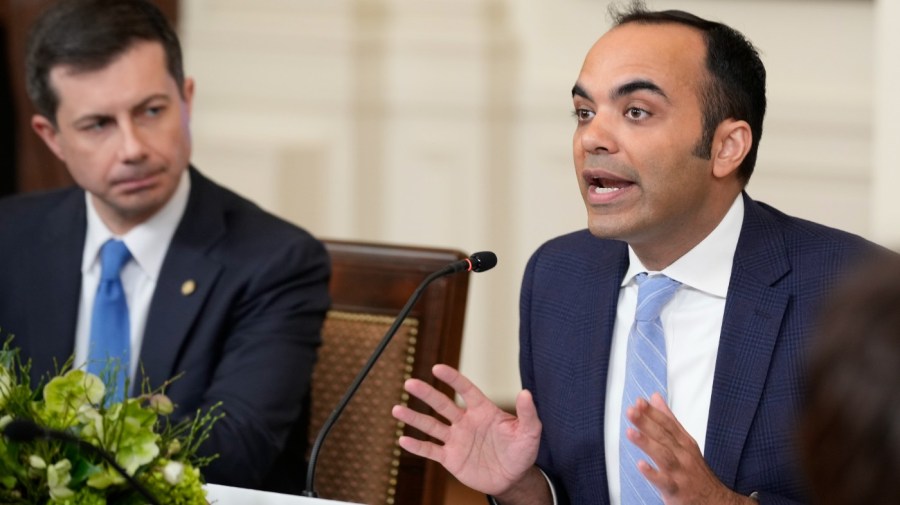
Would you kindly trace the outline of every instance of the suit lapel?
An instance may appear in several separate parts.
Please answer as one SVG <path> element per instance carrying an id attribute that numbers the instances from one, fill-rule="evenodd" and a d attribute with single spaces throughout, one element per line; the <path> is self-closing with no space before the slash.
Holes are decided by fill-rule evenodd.
<path id="1" fill-rule="evenodd" d="M 578 345 L 573 354 L 573 365 L 570 370 L 572 398 L 577 399 L 576 410 L 580 410 L 573 418 L 576 432 L 586 429 L 592 430 L 594 434 L 587 437 L 591 441 L 596 440 L 598 445 L 588 444 L 574 450 L 581 455 L 580 464 L 583 480 L 581 488 L 597 490 L 591 499 L 609 496 L 606 467 L 604 431 L 605 421 L 605 404 L 611 345 L 616 316 L 621 281 L 628 267 L 627 245 L 621 241 L 617 247 L 602 249 L 603 254 L 593 253 L 588 257 L 588 265 L 583 271 L 591 273 L 583 278 L 584 285 L 571 292 L 588 295 L 572 302 L 581 307 L 575 312 L 582 315 L 580 321 L 564 321 L 561 327 L 582 328 L 585 333 L 574 340 Z M 598 241 L 590 236 L 592 242 Z M 600 451 L 593 451 L 598 446 Z"/>
<path id="2" fill-rule="evenodd" d="M 726 486 L 732 487 L 736 479 L 740 457 L 763 390 L 782 320 L 789 301 L 789 294 L 775 285 L 790 269 L 781 232 L 754 202 L 744 195 L 745 215 L 730 281 L 720 340 L 713 386 L 706 440 L 705 459 Z"/>
<path id="3" fill-rule="evenodd" d="M 73 190 L 61 204 L 49 211 L 42 225 L 36 228 L 39 238 L 29 252 L 29 260 L 16 268 L 32 269 L 26 274 L 30 287 L 22 293 L 24 299 L 23 308 L 27 313 L 28 328 L 26 334 L 22 335 L 23 351 L 32 361 L 32 379 L 37 380 L 40 375 L 53 371 L 73 354 L 81 285 L 81 264 L 83 253 L 86 224 L 85 202 L 83 190 Z"/>
<path id="4" fill-rule="evenodd" d="M 135 384 L 140 385 L 144 378 L 149 378 L 151 387 L 156 388 L 179 372 L 175 368 L 182 348 L 189 332 L 209 296 L 222 269 L 222 265 L 209 257 L 209 251 L 225 233 L 225 223 L 220 203 L 209 194 L 212 190 L 211 183 L 192 169 L 191 174 L 191 191 L 187 207 L 168 249 L 152 299 L 141 349 L 140 362 L 143 370 L 139 369 Z"/>
<path id="5" fill-rule="evenodd" d="M 597 411 L 602 413 L 599 425 L 601 432 L 601 443 L 604 455 L 606 451 L 604 432 L 606 415 L 619 415 L 618 411 L 611 413 L 605 412 L 607 386 L 613 334 L 618 308 L 618 303 L 621 284 L 629 265 L 627 246 L 623 242 L 621 247 L 601 273 L 603 279 L 600 297 L 600 307 L 605 307 L 607 312 L 602 320 L 598 322 L 599 327 L 597 332 L 601 337 L 602 349 L 600 354 L 603 358 L 602 365 L 602 371 L 600 387 L 603 394 L 599 395 L 601 403 L 597 406 Z M 607 478 L 606 457 L 600 458 L 601 478 L 606 489 L 602 496 L 609 498 L 609 484 Z"/>

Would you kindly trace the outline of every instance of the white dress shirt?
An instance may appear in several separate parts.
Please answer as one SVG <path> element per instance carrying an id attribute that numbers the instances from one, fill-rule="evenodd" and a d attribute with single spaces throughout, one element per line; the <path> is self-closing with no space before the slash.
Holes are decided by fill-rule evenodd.
<path id="1" fill-rule="evenodd" d="M 704 447 L 715 367 L 727 293 L 736 249 L 743 221 L 744 207 L 742 195 L 738 196 L 719 225 L 698 245 L 660 273 L 683 283 L 660 314 L 666 340 L 668 367 L 668 404 L 673 413 L 703 451 Z M 622 281 L 613 336 L 606 395 L 604 428 L 607 474 L 611 505 L 621 505 L 619 461 L 619 434 L 624 382 L 627 341 L 635 317 L 637 301 L 637 284 L 634 279 L 641 272 L 658 273 L 645 268 L 629 246 L 629 267 Z M 550 486 L 554 505 L 558 503 L 552 482 Z M 498 503 L 491 497 L 491 503 Z"/>
<path id="2" fill-rule="evenodd" d="M 84 367 L 89 355 L 90 331 L 94 301 L 100 278 L 101 270 L 99 253 L 103 244 L 113 238 L 123 240 L 132 256 L 122 269 L 120 273 L 129 313 L 131 350 L 129 371 L 130 379 L 134 380 L 151 301 L 168 247 L 187 206 L 190 189 L 190 174 L 185 170 L 172 197 L 156 214 L 121 237 L 115 236 L 100 218 L 93 205 L 91 195 L 86 192 L 87 223 L 85 244 L 83 252 L 81 292 L 76 333 L 74 367 Z"/>
<path id="3" fill-rule="evenodd" d="M 735 253 L 744 215 L 743 198 L 739 195 L 719 225 L 702 241 L 661 273 L 683 284 L 660 314 L 665 336 L 668 365 L 668 404 L 675 416 L 703 451 L 704 447 L 715 367 L 728 287 Z M 620 505 L 619 441 L 627 342 L 635 317 L 638 288 L 634 277 L 641 272 L 656 273 L 645 268 L 629 246 L 630 263 L 620 290 L 612 343 L 606 395 L 604 428 L 607 474 L 612 505 Z"/>

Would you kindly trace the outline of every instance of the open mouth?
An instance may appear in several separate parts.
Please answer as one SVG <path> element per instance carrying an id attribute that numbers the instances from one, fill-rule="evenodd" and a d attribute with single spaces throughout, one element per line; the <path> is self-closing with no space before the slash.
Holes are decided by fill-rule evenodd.
<path id="1" fill-rule="evenodd" d="M 589 191 L 596 194 L 607 194 L 619 191 L 633 184 L 632 182 L 622 180 L 597 177 L 591 177 L 589 180 Z"/>

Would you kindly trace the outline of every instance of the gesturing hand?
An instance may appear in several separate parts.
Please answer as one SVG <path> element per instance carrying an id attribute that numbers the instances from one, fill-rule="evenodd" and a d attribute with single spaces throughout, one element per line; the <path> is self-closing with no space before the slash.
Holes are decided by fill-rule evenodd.
<path id="1" fill-rule="evenodd" d="M 399 439 L 400 446 L 412 453 L 438 462 L 466 486 L 487 494 L 498 495 L 519 484 L 534 468 L 540 439 L 541 425 L 530 393 L 526 391 L 520 393 L 516 401 L 517 416 L 510 415 L 496 406 L 470 381 L 456 370 L 446 365 L 436 365 L 433 369 L 434 376 L 451 387 L 465 401 L 465 407 L 458 406 L 453 400 L 429 385 L 417 379 L 410 379 L 405 384 L 405 390 L 421 400 L 448 421 L 449 425 L 434 417 L 417 412 L 402 406 L 395 406 L 392 411 L 394 417 L 441 442 L 440 444 L 404 436 Z"/>
<path id="2" fill-rule="evenodd" d="M 638 461 L 639 470 L 660 492 L 666 505 L 690 504 L 695 505 L 731 505 L 756 503 L 751 498 L 740 495 L 730 490 L 719 480 L 706 463 L 697 443 L 677 420 L 660 395 L 656 393 L 651 396 L 650 402 L 640 399 L 627 410 L 627 417 L 635 425 L 626 430 L 627 439 L 636 445 L 658 465 L 656 470 L 647 461 Z"/>

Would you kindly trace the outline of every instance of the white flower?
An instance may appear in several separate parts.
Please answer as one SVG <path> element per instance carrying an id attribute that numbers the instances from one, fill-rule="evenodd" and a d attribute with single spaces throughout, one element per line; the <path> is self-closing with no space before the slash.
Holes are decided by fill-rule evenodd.
<path id="1" fill-rule="evenodd" d="M 184 474 L 184 466 L 182 463 L 174 461 L 169 461 L 163 469 L 163 476 L 168 483 L 174 486 L 180 483 Z"/>
<path id="2" fill-rule="evenodd" d="M 40 457 L 36 455 L 30 455 L 28 459 L 29 459 L 29 463 L 32 468 L 39 469 L 45 469 L 47 466 L 45 461 Z"/>
<path id="3" fill-rule="evenodd" d="M 73 491 L 67 487 L 71 479 L 70 471 L 71 469 L 71 464 L 68 459 L 62 459 L 55 464 L 47 467 L 47 482 L 49 489 L 50 496 L 54 499 L 63 499 L 68 498 L 74 495 Z"/>

